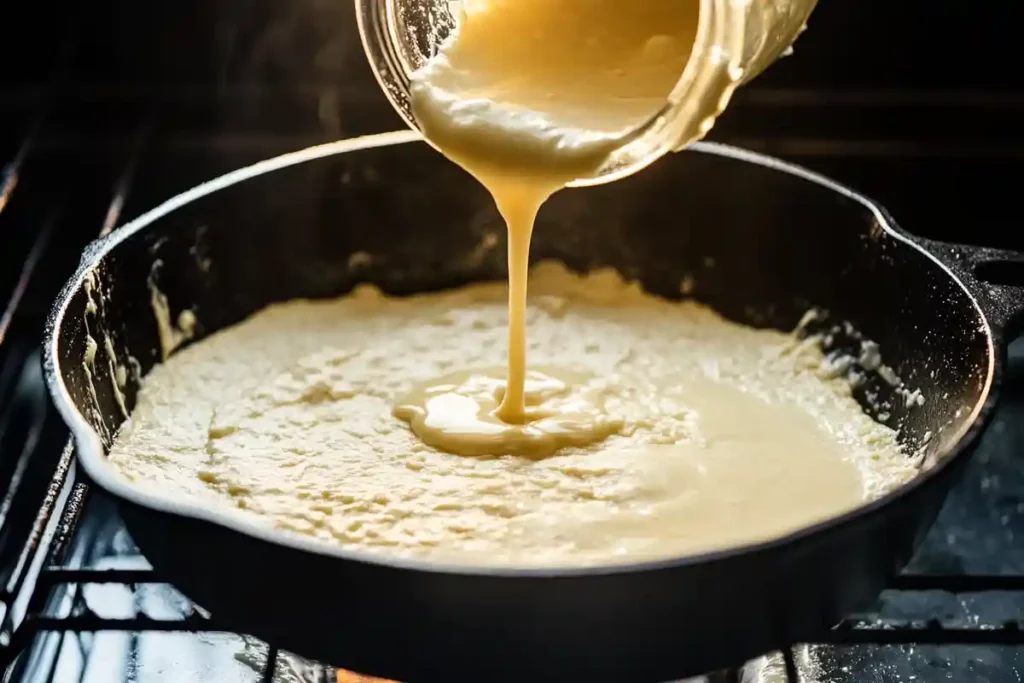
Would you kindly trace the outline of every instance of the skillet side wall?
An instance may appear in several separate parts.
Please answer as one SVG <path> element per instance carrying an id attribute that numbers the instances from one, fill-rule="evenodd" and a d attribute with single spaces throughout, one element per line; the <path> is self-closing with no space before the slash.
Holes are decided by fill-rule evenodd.
<path id="1" fill-rule="evenodd" d="M 288 648 L 354 668 L 405 680 L 432 678 L 444 667 L 463 666 L 456 678 L 559 677 L 553 657 L 576 653 L 574 674 L 601 680 L 663 680 L 734 663 L 786 640 L 810 638 L 877 593 L 886 577 L 904 564 L 936 513 L 952 477 L 951 468 L 921 488 L 859 520 L 766 550 L 646 572 L 531 579 L 403 571 L 285 548 L 214 525 L 125 503 L 126 523 L 153 564 L 201 604 Z M 928 257 L 882 230 L 868 207 L 825 186 L 757 164 L 695 150 L 665 159 L 640 175 L 604 187 L 560 193 L 544 208 L 535 236 L 533 258 L 558 258 L 579 269 L 608 265 L 639 279 L 653 292 L 678 297 L 685 279 L 696 297 L 738 321 L 790 330 L 810 305 L 823 307 L 881 345 L 883 359 L 912 389 L 922 389 L 925 405 L 912 405 L 874 372 L 857 393 L 872 413 L 899 428 L 907 446 L 941 455 L 981 394 L 988 362 L 983 323 L 960 286 Z M 186 307 L 197 315 L 199 338 L 248 316 L 272 301 L 339 295 L 364 280 L 397 294 L 443 288 L 482 278 L 504 278 L 504 231 L 488 196 L 470 178 L 422 144 L 382 148 L 308 162 L 234 185 L 177 210 L 126 240 L 103 258 L 96 276 L 95 313 L 86 315 L 87 292 L 74 292 L 59 333 L 60 371 L 77 408 L 107 435 L 123 420 L 111 389 L 105 345 L 100 341 L 91 379 L 85 371 L 86 326 L 97 341 L 108 335 L 120 366 L 129 367 L 129 353 L 145 373 L 160 357 L 149 282 L 168 297 L 173 317 Z M 832 334 L 831 346 L 859 351 L 856 335 Z M 125 391 L 130 410 L 137 387 L 131 379 Z"/>

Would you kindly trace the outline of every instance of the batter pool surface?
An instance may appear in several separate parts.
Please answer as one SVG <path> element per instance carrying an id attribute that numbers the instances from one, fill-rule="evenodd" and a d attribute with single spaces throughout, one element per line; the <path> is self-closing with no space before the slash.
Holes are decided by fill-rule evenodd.
<path id="1" fill-rule="evenodd" d="M 338 301 L 297 301 L 273 306 L 174 355 L 145 378 L 134 411 L 115 439 L 109 458 L 121 475 L 158 496 L 188 498 L 258 522 L 352 549 L 470 565 L 579 566 L 663 558 L 769 539 L 851 509 L 909 479 L 916 471 L 912 460 L 899 450 L 895 433 L 862 413 L 846 382 L 824 373 L 819 349 L 780 332 L 740 327 L 699 304 L 656 299 L 609 271 L 578 277 L 558 265 L 544 263 L 532 270 L 528 311 L 531 363 L 526 394 L 531 418 L 511 434 L 497 421 L 492 453 L 483 447 L 478 424 L 472 455 L 450 453 L 451 424 L 434 436 L 424 389 L 476 407 L 455 414 L 474 419 L 500 403 L 505 373 L 508 312 L 504 284 L 481 284 L 447 292 L 393 300 L 366 285 Z"/>

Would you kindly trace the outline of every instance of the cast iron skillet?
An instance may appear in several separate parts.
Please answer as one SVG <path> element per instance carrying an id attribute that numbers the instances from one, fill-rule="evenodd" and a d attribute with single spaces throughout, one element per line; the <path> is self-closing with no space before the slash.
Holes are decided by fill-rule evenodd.
<path id="1" fill-rule="evenodd" d="M 576 270 L 611 264 L 658 294 L 680 297 L 680 286 L 737 321 L 789 330 L 812 305 L 831 313 L 818 321 L 832 352 L 864 350 L 859 334 L 879 344 L 886 370 L 866 353 L 858 397 L 876 417 L 899 429 L 908 451 L 922 450 L 927 465 L 911 483 L 870 505 L 775 541 L 708 554 L 606 569 L 544 570 L 464 569 L 351 552 L 276 531 L 193 503 L 140 492 L 117 477 L 104 459 L 105 442 L 122 421 L 109 370 L 138 360 L 143 375 L 161 358 L 152 289 L 166 294 L 173 316 L 188 308 L 198 320 L 196 339 L 232 324 L 273 302 L 300 297 L 332 297 L 368 280 L 397 295 L 504 277 L 504 231 L 489 197 L 475 182 L 408 132 L 307 149 L 232 173 L 178 196 L 91 246 L 54 306 L 45 343 L 45 360 L 50 389 L 76 440 L 81 470 L 97 491 L 117 499 L 129 531 L 158 572 L 223 621 L 300 654 L 358 671 L 405 681 L 664 681 L 732 665 L 784 644 L 811 640 L 877 594 L 913 554 L 991 415 L 1003 367 L 1004 341 L 1024 302 L 1024 289 L 983 283 L 1019 256 L 987 249 L 938 244 L 905 235 L 879 206 L 828 179 L 773 159 L 713 144 L 699 144 L 621 182 L 558 194 L 542 211 L 533 246 L 534 259 L 561 259 Z M 88 332 L 99 343 L 91 380 L 83 364 Z M 138 379 L 130 372 L 124 391 L 129 411 L 134 403 Z M 92 311 L 85 282 L 94 281 Z M 909 392 L 921 389 L 923 405 Z M 107 339 L 117 359 L 107 358 Z"/>

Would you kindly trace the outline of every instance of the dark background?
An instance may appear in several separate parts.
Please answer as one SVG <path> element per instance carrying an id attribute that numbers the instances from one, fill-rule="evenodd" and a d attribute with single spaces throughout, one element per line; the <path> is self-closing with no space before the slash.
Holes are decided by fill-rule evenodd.
<path id="1" fill-rule="evenodd" d="M 364 60 L 349 0 L 177 0 L 173 2 L 102 0 L 97 2 L 21 5 L 13 14 L 22 20 L 0 21 L 3 84 L 0 89 L 0 164 L 11 160 L 34 125 L 41 129 L 34 154 L 76 148 L 83 171 L 112 155 L 137 155 L 140 172 L 159 165 L 161 182 L 145 182 L 132 193 L 129 212 L 212 175 L 254 159 L 330 139 L 397 128 L 401 125 L 378 89 Z M 1019 71 L 1020 3 L 974 3 L 925 0 L 822 0 L 793 56 L 782 60 L 738 95 L 711 137 L 789 158 L 833 175 L 882 201 L 910 229 L 927 235 L 1024 245 L 1015 234 L 999 234 L 1013 218 L 1011 200 L 1024 151 L 1024 98 Z M 164 157 L 174 157 L 171 172 Z M 49 104 L 45 121 L 39 114 Z"/>

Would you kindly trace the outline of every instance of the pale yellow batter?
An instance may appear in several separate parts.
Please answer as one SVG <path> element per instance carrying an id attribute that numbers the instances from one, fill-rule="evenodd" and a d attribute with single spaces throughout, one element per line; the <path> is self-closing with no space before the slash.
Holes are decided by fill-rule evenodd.
<path id="1" fill-rule="evenodd" d="M 531 369 L 551 374 L 527 385 L 528 409 L 562 416 L 551 422 L 533 421 L 533 436 L 489 435 L 496 449 L 523 452 L 525 456 L 456 456 L 430 446 L 430 426 L 419 425 L 423 440 L 393 414 L 421 405 L 415 394 L 441 377 L 493 407 L 501 387 L 507 320 L 504 284 L 489 284 L 408 299 L 388 299 L 368 286 L 337 302 L 290 302 L 270 308 L 169 358 L 145 377 L 136 408 L 111 449 L 110 460 L 125 477 L 160 496 L 190 496 L 264 523 L 352 548 L 468 564 L 527 566 L 589 565 L 667 557 L 769 538 L 845 511 L 908 479 L 916 470 L 896 446 L 895 433 L 864 415 L 843 380 L 832 379 L 817 348 L 775 331 L 758 331 L 727 322 L 705 307 L 653 298 L 608 272 L 581 278 L 548 263 L 534 270 L 529 308 Z M 598 413 L 582 415 L 593 440 L 573 441 L 556 423 L 596 406 Z"/>
<path id="2" fill-rule="evenodd" d="M 593 175 L 612 152 L 661 109 L 687 64 L 699 24 L 698 0 L 462 0 L 455 30 L 437 54 L 413 76 L 411 91 L 414 114 L 428 141 L 486 185 L 508 225 L 509 303 L 507 378 L 501 402 L 493 409 L 494 420 L 473 420 L 485 415 L 469 393 L 461 392 L 462 402 L 435 403 L 431 442 L 457 452 L 474 453 L 493 444 L 493 429 L 530 421 L 526 391 L 527 380 L 525 306 L 529 249 L 534 220 L 542 203 L 572 180 Z M 561 418 L 560 430 L 572 432 L 567 443 L 586 443 L 607 430 L 599 405 L 569 406 L 572 420 Z M 428 384 L 418 399 L 429 398 L 437 389 Z M 414 414 L 412 404 L 402 414 Z"/>

